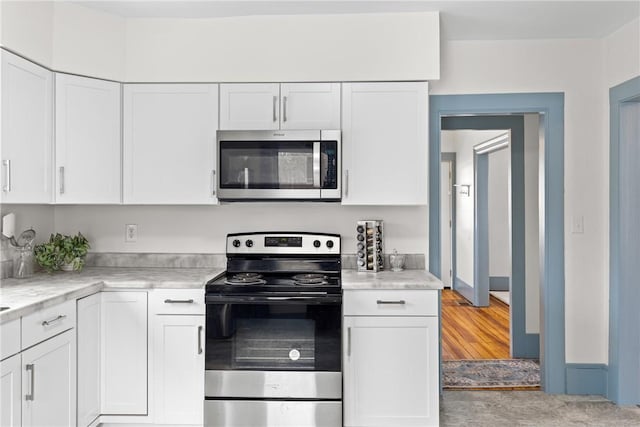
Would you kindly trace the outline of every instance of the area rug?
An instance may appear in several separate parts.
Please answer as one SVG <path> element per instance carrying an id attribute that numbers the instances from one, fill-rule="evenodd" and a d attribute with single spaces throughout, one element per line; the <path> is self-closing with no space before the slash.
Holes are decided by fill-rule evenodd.
<path id="1" fill-rule="evenodd" d="M 443 361 L 443 389 L 475 389 L 518 388 L 534 388 L 540 386 L 540 368 L 538 360 L 522 359 L 514 359 L 510 360 L 465 360 Z"/>

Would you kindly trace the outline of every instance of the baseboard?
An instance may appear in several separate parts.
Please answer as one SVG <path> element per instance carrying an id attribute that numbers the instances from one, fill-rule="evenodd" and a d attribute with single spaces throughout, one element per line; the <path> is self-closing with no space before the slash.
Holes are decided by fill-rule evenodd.
<path id="1" fill-rule="evenodd" d="M 567 394 L 580 395 L 597 395 L 606 396 L 607 390 L 607 365 L 603 364 L 586 364 L 566 363 L 566 386 Z"/>
<path id="2" fill-rule="evenodd" d="M 509 276 L 489 276 L 489 287 L 490 291 L 510 291 L 510 280 Z"/>
<path id="3" fill-rule="evenodd" d="M 473 304 L 474 298 L 474 291 L 473 287 L 458 277 L 454 277 L 454 285 L 453 289 L 463 296 L 466 299 Z"/>

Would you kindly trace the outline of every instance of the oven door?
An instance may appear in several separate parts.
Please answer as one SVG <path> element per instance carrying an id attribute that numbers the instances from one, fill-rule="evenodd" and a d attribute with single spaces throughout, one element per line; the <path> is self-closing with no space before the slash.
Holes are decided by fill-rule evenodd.
<path id="1" fill-rule="evenodd" d="M 209 398 L 283 398 L 306 399 L 340 399 L 342 395 L 341 372 L 341 295 L 331 296 L 267 297 L 206 295 L 206 331 L 205 396 Z"/>
<path id="2" fill-rule="evenodd" d="M 217 139 L 218 167 L 217 182 L 219 200 L 255 200 L 340 199 L 339 177 L 339 145 L 339 132 L 335 133 L 333 141 L 322 141 L 321 131 L 290 131 L 284 132 L 248 131 L 219 131 Z"/>

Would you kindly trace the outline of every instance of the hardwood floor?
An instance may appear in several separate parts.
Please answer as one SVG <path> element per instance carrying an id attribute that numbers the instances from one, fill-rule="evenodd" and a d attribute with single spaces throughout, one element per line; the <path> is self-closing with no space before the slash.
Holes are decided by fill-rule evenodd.
<path id="1" fill-rule="evenodd" d="M 446 289 L 442 291 L 442 360 L 471 359 L 510 359 L 509 324 L 509 306 L 492 296 L 489 307 L 474 307 L 470 305 L 459 305 L 466 300 L 454 290 Z"/>

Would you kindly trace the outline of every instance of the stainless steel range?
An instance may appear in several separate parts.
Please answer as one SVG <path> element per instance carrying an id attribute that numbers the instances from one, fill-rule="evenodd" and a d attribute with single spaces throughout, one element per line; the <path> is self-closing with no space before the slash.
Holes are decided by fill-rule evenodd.
<path id="1" fill-rule="evenodd" d="M 341 236 L 330 234 L 268 232 L 264 233 L 231 234 L 227 236 L 227 271 L 225 275 L 209 282 L 206 287 L 206 328 L 205 425 L 231 427 L 283 426 L 342 426 L 341 327 Z"/>

